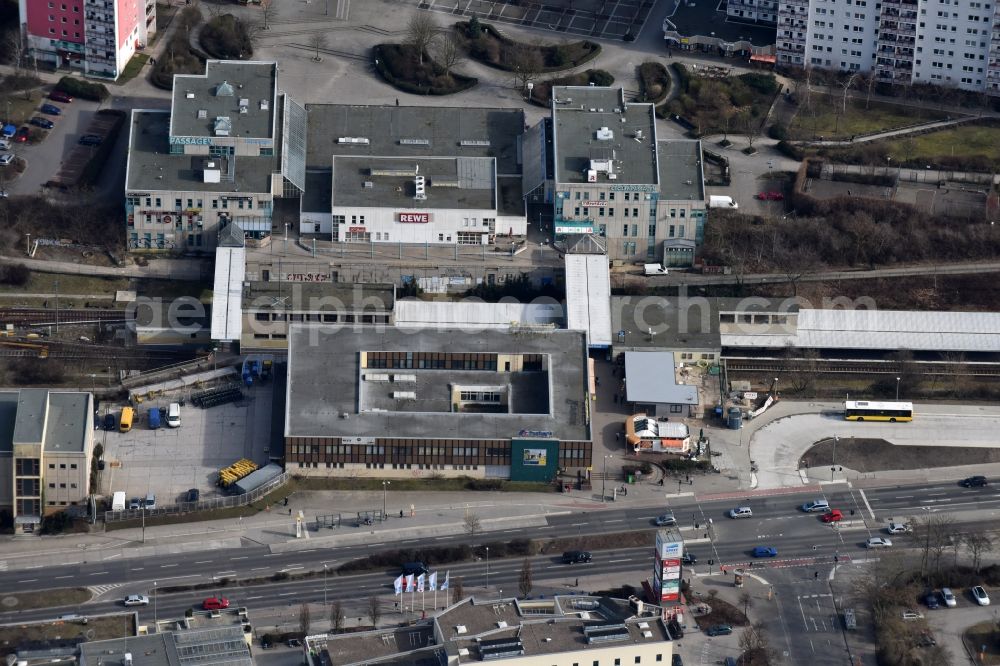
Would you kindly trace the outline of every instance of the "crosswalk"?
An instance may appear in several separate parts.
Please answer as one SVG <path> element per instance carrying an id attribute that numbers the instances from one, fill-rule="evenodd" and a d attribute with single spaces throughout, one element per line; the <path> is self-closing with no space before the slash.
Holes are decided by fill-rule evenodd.
<path id="1" fill-rule="evenodd" d="M 116 589 L 122 587 L 122 584 L 107 584 L 105 585 L 98 585 L 88 586 L 88 590 L 92 593 L 94 601 L 103 595 Z"/>
<path id="2" fill-rule="evenodd" d="M 8 562 L 5 560 L 0 560 L 0 572 L 4 572 L 8 570 Z"/>

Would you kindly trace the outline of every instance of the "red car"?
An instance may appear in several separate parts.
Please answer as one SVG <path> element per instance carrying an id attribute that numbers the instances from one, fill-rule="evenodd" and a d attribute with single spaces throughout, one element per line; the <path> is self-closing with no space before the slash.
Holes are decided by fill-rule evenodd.
<path id="1" fill-rule="evenodd" d="M 843 513 L 838 509 L 833 509 L 821 517 L 822 522 L 827 523 L 840 522 L 843 518 Z"/>
<path id="2" fill-rule="evenodd" d="M 760 192 L 756 197 L 759 200 L 767 200 L 780 201 L 784 199 L 783 193 L 779 191 Z"/>
<path id="3" fill-rule="evenodd" d="M 70 103 L 74 100 L 72 96 L 62 91 L 58 90 L 53 90 L 49 95 L 49 99 L 59 102 L 66 103 Z"/>
<path id="4" fill-rule="evenodd" d="M 30 130 L 27 126 L 19 128 L 19 129 L 15 135 L 14 140 L 20 143 L 25 143 L 29 140 Z"/>
<path id="5" fill-rule="evenodd" d="M 229 607 L 230 603 L 228 599 L 223 597 L 211 597 L 205 599 L 203 602 L 203 609 L 208 611 L 225 609 Z"/>

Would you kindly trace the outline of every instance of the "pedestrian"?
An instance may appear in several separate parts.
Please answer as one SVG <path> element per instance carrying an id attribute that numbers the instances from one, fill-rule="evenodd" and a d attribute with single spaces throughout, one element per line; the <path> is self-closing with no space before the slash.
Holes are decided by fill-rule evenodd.
<path id="1" fill-rule="evenodd" d="M 818 570 L 817 572 L 816 570 L 814 573 L 814 579 L 818 580 L 819 574 Z"/>
<path id="2" fill-rule="evenodd" d="M 620 441 L 621 434 L 620 432 L 616 432 L 616 441 Z"/>
<path id="3" fill-rule="evenodd" d="M 292 514 L 292 510 L 293 509 L 289 508 L 288 513 L 290 515 Z"/>
<path id="4" fill-rule="evenodd" d="M 688 481 L 689 485 L 693 485 L 693 478 L 692 480 L 689 476 Z"/>
<path id="5" fill-rule="evenodd" d="M 658 481 L 658 485 L 662 487 L 664 484 L 664 479 L 662 478 Z"/>
<path id="6" fill-rule="evenodd" d="M 627 498 L 627 487 L 624 487 L 623 485 L 623 493 Z"/>
<path id="7" fill-rule="evenodd" d="M 399 515 L 400 518 L 402 518 L 404 517 L 404 513 L 403 510 L 400 510 Z"/>
<path id="8" fill-rule="evenodd" d="M 691 478 L 690 474 L 687 474 L 686 477 L 686 481 L 690 483 L 691 482 Z"/>
<path id="9" fill-rule="evenodd" d="M 395 100 L 395 104 L 398 108 L 399 104 L 399 100 L 397 97 Z"/>

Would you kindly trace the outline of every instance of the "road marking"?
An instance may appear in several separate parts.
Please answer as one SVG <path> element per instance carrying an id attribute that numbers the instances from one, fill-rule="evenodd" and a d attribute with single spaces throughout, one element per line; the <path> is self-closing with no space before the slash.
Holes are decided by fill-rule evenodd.
<path id="1" fill-rule="evenodd" d="M 301 569 L 305 568 L 301 565 L 291 565 L 284 568 L 283 571 L 286 571 L 296 569 Z"/>
<path id="2" fill-rule="evenodd" d="M 306 549 L 308 550 L 304 550 L 298 551 L 301 553 L 308 553 L 317 551 L 319 549 Z"/>
<path id="3" fill-rule="evenodd" d="M 36 582 L 37 582 L 38 579 L 24 579 L 26 580 L 22 580 L 18 581 L 19 583 Z"/>
<path id="4" fill-rule="evenodd" d="M 236 575 L 236 571 L 223 571 L 225 572 L 220 572 L 216 574 L 215 573 L 215 577 L 221 577 L 231 575 Z"/>
<path id="5" fill-rule="evenodd" d="M 130 570 L 132 571 L 140 571 L 144 570 L 144 567 L 138 567 L 140 568 L 134 568 Z"/>
<path id="6" fill-rule="evenodd" d="M 93 576 L 102 575 L 108 575 L 108 572 L 106 571 L 102 572 L 98 572 L 90 573 L 89 575 Z"/>
<path id="7" fill-rule="evenodd" d="M 240 556 L 238 557 L 234 557 L 228 558 L 231 560 L 240 560 L 249 559 L 249 556 Z"/>
<path id="8" fill-rule="evenodd" d="M 254 568 L 250 569 L 250 571 L 254 571 L 265 570 L 268 568 L 266 567 L 257 567 L 259 568 Z"/>
<path id="9" fill-rule="evenodd" d="M 916 496 L 912 495 L 908 495 L 906 496 L 895 496 L 894 499 L 906 499 L 913 498 Z"/>
<path id="10" fill-rule="evenodd" d="M 297 593 L 295 592 L 288 592 L 286 593 L 280 593 L 276 596 L 282 597 L 285 596 L 289 596 Z"/>
<path id="11" fill-rule="evenodd" d="M 167 568 L 176 567 L 179 565 L 177 564 L 163 564 L 165 565 L 160 565 L 160 568 Z"/>
<path id="12" fill-rule="evenodd" d="M 208 560 L 206 561 L 195 561 L 194 564 L 200 564 L 211 563 L 212 561 L 213 560 Z"/>
<path id="13" fill-rule="evenodd" d="M 587 523 L 573 523 L 569 525 L 572 526 L 585 526 L 589 524 Z M 607 522 L 612 522 L 610 521 L 604 521 Z"/>
<path id="14" fill-rule="evenodd" d="M 928 493 L 928 495 L 926 496 L 933 497 L 946 495 L 949 493 L 943 492 L 939 493 Z"/>
<path id="15" fill-rule="evenodd" d="M 245 598 L 248 600 L 254 600 L 263 598 L 263 596 L 250 596 Z"/>
<path id="16" fill-rule="evenodd" d="M 25 567 L 27 569 L 36 569 L 41 568 L 45 565 L 34 565 Z"/>
<path id="17" fill-rule="evenodd" d="M 872 521 L 876 520 L 875 514 L 863 489 L 859 489 L 859 492 L 865 505 L 868 510 L 871 517 Z"/>
<path id="18" fill-rule="evenodd" d="M 62 579 L 71 578 L 74 576 L 67 575 L 65 576 L 60 576 L 54 578 L 56 579 Z"/>
<path id="19" fill-rule="evenodd" d="M 631 560 L 629 559 L 617 559 L 615 560 L 610 560 L 609 563 L 618 563 L 631 562 Z"/>

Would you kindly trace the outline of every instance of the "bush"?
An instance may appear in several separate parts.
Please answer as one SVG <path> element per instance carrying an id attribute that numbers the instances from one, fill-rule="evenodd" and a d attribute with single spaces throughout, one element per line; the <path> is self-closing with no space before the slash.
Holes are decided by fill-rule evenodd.
<path id="1" fill-rule="evenodd" d="M 800 147 L 785 140 L 780 140 L 775 146 L 776 149 L 784 155 L 793 159 L 801 161 L 805 158 L 805 151 L 800 148 Z"/>
<path id="2" fill-rule="evenodd" d="M 416 94 L 443 95 L 452 94 L 472 88 L 478 83 L 478 79 L 453 73 L 448 74 L 425 53 L 422 64 L 412 46 L 404 44 L 378 44 L 373 50 L 377 70 L 386 82 L 400 90 Z"/>
<path id="3" fill-rule="evenodd" d="M 752 72 L 739 75 L 738 79 L 761 95 L 771 96 L 777 93 L 779 89 L 779 85 L 773 74 L 765 73 Z"/>
<path id="4" fill-rule="evenodd" d="M 249 59 L 253 54 L 253 47 L 247 24 L 229 13 L 211 19 L 202 29 L 200 36 L 202 46 L 208 54 L 215 58 L 224 59 Z"/>
<path id="5" fill-rule="evenodd" d="M 786 126 L 780 123 L 776 123 L 768 128 L 768 137 L 781 141 L 787 140 L 788 136 L 788 131 Z"/>
<path id="6" fill-rule="evenodd" d="M 13 265 L 8 265 L 0 266 L 0 283 L 17 286 L 24 286 L 29 280 L 31 276 L 31 271 L 25 266 L 17 264 Z"/>
<path id="7" fill-rule="evenodd" d="M 80 98 L 99 102 L 104 100 L 109 97 L 109 91 L 103 84 L 86 81 L 78 78 L 65 76 L 61 78 L 56 87 L 72 96 Z"/>
<path id="8" fill-rule="evenodd" d="M 606 87 L 611 86 L 614 82 L 614 77 L 608 72 L 604 70 L 588 70 L 589 78 L 589 82 L 599 86 Z"/>
<path id="9" fill-rule="evenodd" d="M 505 484 L 504 480 L 500 479 L 470 479 L 466 482 L 465 487 L 470 490 L 493 491 L 502 490 Z"/>
<path id="10" fill-rule="evenodd" d="M 59 534 L 68 530 L 73 526 L 74 519 L 65 511 L 60 511 L 56 513 L 42 517 L 40 532 L 42 534 Z"/>
<path id="11" fill-rule="evenodd" d="M 519 54 L 529 51 L 536 52 L 541 65 L 541 72 L 550 72 L 579 66 L 597 57 L 603 48 L 598 44 L 588 40 L 550 46 L 525 43 L 516 41 L 504 36 L 492 25 L 472 21 L 466 22 L 459 22 L 454 25 L 455 30 L 469 39 L 467 49 L 472 58 L 489 66 L 506 71 L 514 71 L 515 66 L 508 61 L 508 54 L 513 51 Z"/>
<path id="12" fill-rule="evenodd" d="M 642 101 L 658 103 L 668 95 L 671 81 L 666 68 L 663 64 L 658 62 L 649 61 L 641 64 L 639 68 L 639 80 L 642 96 Z"/>

